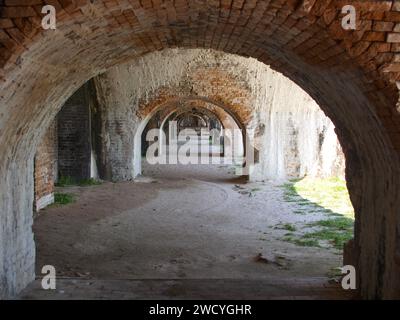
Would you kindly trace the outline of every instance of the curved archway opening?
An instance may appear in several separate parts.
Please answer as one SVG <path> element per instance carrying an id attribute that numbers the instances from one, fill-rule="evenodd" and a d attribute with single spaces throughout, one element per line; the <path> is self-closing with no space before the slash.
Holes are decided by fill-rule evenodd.
<path id="1" fill-rule="evenodd" d="M 143 227 L 140 232 L 143 239 L 152 238 L 147 232 L 155 232 L 167 247 L 177 246 L 177 230 L 173 226 L 185 222 L 185 231 L 178 234 L 187 237 L 188 244 L 183 248 L 176 248 L 167 254 L 183 251 L 183 257 L 188 251 L 197 252 L 191 246 L 196 245 L 198 240 L 191 237 L 195 235 L 200 237 L 209 232 L 208 239 L 213 239 L 224 234 L 223 243 L 235 243 L 236 249 L 222 247 L 221 251 L 210 244 L 214 254 L 208 255 L 200 249 L 199 254 L 204 257 L 200 274 L 205 277 L 204 271 L 212 277 L 243 276 L 241 268 L 248 268 L 246 277 L 265 279 L 267 275 L 273 275 L 283 281 L 288 276 L 307 277 L 325 275 L 330 267 L 339 265 L 340 256 L 331 253 L 348 240 L 347 234 L 333 246 L 328 239 L 321 239 L 327 232 L 317 234 L 313 232 L 302 233 L 302 228 L 309 224 L 318 229 L 329 217 L 331 223 L 345 223 L 347 228 L 352 229 L 347 220 L 338 220 L 338 213 L 332 208 L 331 216 L 325 204 L 303 193 L 311 186 L 291 182 L 283 187 L 273 183 L 271 177 L 278 178 L 277 171 L 271 170 L 266 159 L 276 162 L 275 155 L 284 158 L 283 167 L 299 177 L 321 173 L 328 162 L 325 158 L 323 149 L 336 152 L 337 140 L 332 142 L 333 126 L 310 98 L 287 80 L 283 81 L 280 75 L 272 73 L 271 79 L 264 83 L 265 91 L 270 100 L 264 98 L 241 100 L 240 108 L 228 103 L 221 107 L 221 103 L 200 95 L 202 89 L 192 89 L 192 95 L 177 95 L 163 82 L 161 89 L 146 94 L 148 99 L 137 99 L 136 82 L 131 77 L 141 72 L 135 67 L 127 65 L 116 73 L 112 70 L 94 79 L 92 87 L 98 100 L 93 103 L 96 116 L 103 120 L 93 121 L 94 127 L 91 134 L 98 136 L 101 145 L 110 158 L 110 181 L 129 180 L 133 177 L 130 165 L 135 156 L 143 161 L 140 142 L 150 129 L 165 129 L 169 121 L 180 119 L 186 115 L 196 115 L 211 128 L 210 118 L 218 120 L 224 129 L 231 127 L 254 128 L 256 132 L 251 147 L 259 149 L 259 162 L 262 169 L 269 170 L 270 177 L 260 170 L 263 182 L 252 181 L 248 184 L 236 177 L 230 167 L 219 165 L 202 169 L 186 166 L 145 168 L 145 176 L 126 183 L 115 183 L 112 189 L 106 182 L 99 192 L 82 190 L 79 201 L 89 201 L 91 210 L 96 206 L 93 202 L 101 194 L 109 205 L 115 205 L 125 212 L 130 212 L 126 222 L 118 230 L 125 240 L 129 237 L 124 227 L 150 225 L 147 219 L 157 212 L 173 212 L 159 217 L 161 225 L 172 227 L 161 234 L 156 230 Z M 107 222 L 113 220 L 116 226 L 118 217 L 108 217 L 101 226 L 94 226 L 87 231 L 85 240 L 78 243 L 70 243 L 76 252 L 69 250 L 68 259 L 73 262 L 80 255 L 79 250 L 87 250 L 89 256 L 97 256 L 97 249 L 93 245 L 102 247 L 105 253 L 108 245 L 95 234 L 105 235 L 110 248 L 114 248 L 125 252 L 123 260 L 129 259 L 131 249 L 113 233 Z M 142 247 L 142 255 L 135 256 L 136 264 L 128 268 L 124 262 L 118 272 L 121 277 L 130 277 L 132 269 L 137 277 L 156 277 L 159 270 L 154 269 L 149 263 L 157 264 L 154 257 L 150 258 L 149 251 L 156 242 L 151 241 L 146 244 L 139 241 L 132 246 Z M 83 275 L 85 266 L 93 277 L 110 272 L 107 268 L 85 262 L 82 266 L 73 266 Z M 165 264 L 162 275 L 167 278 L 176 271 L 165 254 L 157 251 L 160 264 Z M 217 74 L 226 79 L 226 66 L 217 66 L 216 70 L 213 65 L 206 72 L 205 81 L 216 81 L 208 75 Z M 229 57 L 219 53 L 199 51 L 208 63 L 213 56 L 218 61 Z M 197 80 L 198 88 L 211 88 L 198 82 L 198 72 L 205 72 L 201 65 L 187 73 Z M 40 265 L 45 257 L 62 255 L 62 251 L 57 254 L 49 254 L 50 249 L 40 249 L 38 259 Z M 182 279 L 196 271 L 188 264 L 179 268 Z M 245 65 L 248 73 L 248 59 L 229 56 L 235 66 Z M 237 101 L 239 96 L 252 97 L 248 92 L 251 85 L 243 85 L 240 95 L 236 91 L 233 97 Z M 273 272 L 267 274 L 262 263 L 266 257 L 273 260 Z M 145 198 L 147 205 L 136 208 L 131 199 L 138 199 L 136 193 Z M 232 234 L 240 234 L 241 244 L 229 240 Z M 211 234 L 210 223 L 221 227 L 219 233 Z M 303 155 L 315 154 L 320 155 L 315 161 L 310 157 L 303 159 Z M 223 255 L 221 264 L 213 262 L 213 257 Z M 103 253 L 103 261 L 108 261 L 115 256 Z M 221 206 L 228 196 L 231 203 L 229 207 Z M 236 251 L 234 262 L 229 259 L 231 250 Z M 132 88 L 120 87 L 123 82 L 133 84 Z M 258 63 L 257 68 L 270 72 L 267 67 Z M 193 217 L 206 229 L 198 229 Z M 121 70 L 129 70 L 129 77 L 125 78 Z M 118 190 L 118 196 L 113 192 L 105 193 L 106 189 Z M 133 97 L 139 102 L 129 101 L 124 97 Z M 269 249 L 263 249 L 267 239 L 270 244 Z M 185 86 L 179 85 L 178 89 L 185 93 Z M 204 195 L 205 190 L 212 191 L 213 195 Z M 109 208 L 102 200 L 102 210 Z M 346 189 L 344 184 L 332 186 Z M 115 91 L 110 86 L 116 85 L 119 90 Z M 150 61 L 144 61 L 142 65 L 150 65 Z M 183 49 L 181 54 L 192 54 Z M 234 90 L 229 86 L 224 93 Z M 222 87 L 218 87 L 216 91 L 222 93 Z M 91 261 L 82 257 L 78 261 Z M 297 256 L 295 266 L 290 266 Z M 182 58 L 172 51 L 178 60 Z M 157 76 L 153 74 L 152 79 L 157 81 Z M 273 154 L 272 146 L 278 147 Z M 209 248 L 208 242 L 202 249 Z M 86 192 L 91 196 L 85 199 Z M 285 93 L 290 92 L 291 99 Z M 61 209 L 66 215 L 67 209 Z M 147 59 L 155 59 L 150 55 Z"/>
<path id="2" fill-rule="evenodd" d="M 1 130 L 0 177 L 2 233 L 0 267 L 3 286 L 0 296 L 9 296 L 21 290 L 33 277 L 34 244 L 31 229 L 33 155 L 41 137 L 63 103 L 79 87 L 89 79 L 111 66 L 162 48 L 179 46 L 205 48 L 213 47 L 228 52 L 256 58 L 282 72 L 309 92 L 335 124 L 347 161 L 346 175 L 351 197 L 356 213 L 356 228 L 355 239 L 348 249 L 348 258 L 357 268 L 363 297 L 397 297 L 399 285 L 398 273 L 399 265 L 399 183 L 396 178 L 399 173 L 398 113 L 396 107 L 398 92 L 395 82 L 399 77 L 395 53 L 398 47 L 391 42 L 396 35 L 395 30 L 382 30 L 372 34 L 363 27 L 353 32 L 346 32 L 340 28 L 340 8 L 335 1 L 312 1 L 269 3 L 263 1 L 225 8 L 215 5 L 190 1 L 182 9 L 171 5 L 170 12 L 175 12 L 169 20 L 157 18 L 157 8 L 118 3 L 110 10 L 100 1 L 95 3 L 81 3 L 61 5 L 59 10 L 66 13 L 60 19 L 57 31 L 50 33 L 41 29 L 39 13 L 26 5 L 26 11 L 31 17 L 21 19 L 31 27 L 19 33 L 11 18 L 3 27 L 1 53 Z M 374 25 L 385 17 L 396 23 L 396 7 L 394 1 L 386 1 L 372 8 L 369 3 L 355 3 L 360 13 L 360 25 Z M 2 8 L 11 17 L 18 9 Z M 246 24 L 238 23 L 240 16 Z"/>
<path id="3" fill-rule="evenodd" d="M 211 145 L 207 144 L 203 144 L 203 161 L 201 158 L 201 145 L 196 145 L 196 153 L 192 156 L 197 159 L 198 163 L 209 163 L 214 156 L 214 163 L 221 163 L 220 155 L 224 156 L 224 151 L 226 148 L 230 156 L 228 162 L 243 166 L 246 160 L 243 158 L 246 148 L 246 135 L 245 126 L 238 118 L 230 108 L 208 98 L 199 96 L 172 98 L 154 108 L 139 125 L 137 132 L 135 134 L 135 148 L 133 153 L 134 161 L 134 178 L 142 173 L 141 166 L 142 158 L 146 156 L 146 152 L 150 144 L 146 139 L 149 129 L 155 129 L 159 131 L 151 135 L 151 141 L 157 140 L 156 155 L 163 154 L 168 155 L 168 148 L 170 140 L 170 121 L 176 121 L 175 135 L 171 133 L 174 139 L 178 140 L 178 136 L 181 129 L 178 125 L 178 121 L 181 116 L 190 113 L 197 112 L 196 116 L 205 115 L 208 117 L 208 122 L 201 118 L 205 126 L 203 130 L 203 139 L 210 141 Z M 201 138 L 199 128 L 194 128 L 198 131 L 198 135 L 189 134 L 189 140 L 191 135 L 193 140 Z M 229 137 L 224 138 L 224 132 L 229 133 Z M 233 136 L 235 133 L 237 141 L 233 144 L 234 141 Z M 213 125 L 210 120 L 214 121 L 216 125 Z M 169 162 L 166 157 L 165 162 Z M 217 149 L 222 152 L 216 152 Z"/>

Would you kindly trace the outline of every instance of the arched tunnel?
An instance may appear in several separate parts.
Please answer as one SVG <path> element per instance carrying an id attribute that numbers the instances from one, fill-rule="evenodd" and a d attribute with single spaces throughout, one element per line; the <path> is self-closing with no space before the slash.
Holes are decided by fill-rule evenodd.
<path id="1" fill-rule="evenodd" d="M 205 282 L 203 295 L 215 293 L 214 281 L 230 279 L 242 280 L 252 298 L 252 280 L 260 280 L 264 299 L 271 296 L 267 283 L 282 284 L 281 296 L 290 295 L 291 278 L 311 284 L 316 277 L 328 281 L 327 271 L 335 267 L 350 265 L 355 267 L 357 288 L 353 293 L 364 299 L 391 299 L 400 297 L 400 217 L 398 80 L 400 71 L 398 62 L 400 9 L 397 1 L 350 1 L 357 13 L 356 29 L 348 30 L 341 26 L 343 1 L 320 0 L 268 1 L 130 1 L 126 0 L 0 1 L 0 299 L 47 295 L 35 287 L 43 265 L 54 265 L 58 275 L 66 277 L 65 289 L 74 284 L 67 279 L 125 279 L 123 286 L 138 281 L 177 279 L 192 289 L 195 279 Z M 191 152 L 202 159 L 201 146 L 211 162 L 150 164 L 146 154 L 158 142 L 157 156 L 178 154 L 182 143 L 186 148 L 182 158 Z M 57 12 L 57 29 L 43 29 L 41 6 L 52 4 Z M 347 293 L 337 286 L 327 293 L 321 284 L 320 297 L 347 298 Z M 343 195 L 346 207 L 338 208 L 339 198 L 326 202 L 325 186 Z M 233 280 L 225 289 L 233 299 L 239 292 Z M 325 229 L 332 221 L 345 224 L 332 231 Z M 182 134 L 181 144 L 173 145 L 173 133 Z M 211 129 L 218 129 L 218 139 L 212 139 Z M 175 133 L 169 129 L 175 121 L 178 127 Z M 237 136 L 225 135 L 231 130 L 241 133 Z M 145 139 L 151 131 L 158 138 Z M 350 236 L 344 235 L 343 228 L 351 229 Z M 229 147 L 238 153 L 229 157 Z"/>

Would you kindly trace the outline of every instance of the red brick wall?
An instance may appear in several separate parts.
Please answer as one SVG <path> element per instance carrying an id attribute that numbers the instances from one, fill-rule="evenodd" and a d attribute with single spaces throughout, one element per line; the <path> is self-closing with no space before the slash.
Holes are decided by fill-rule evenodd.
<path id="1" fill-rule="evenodd" d="M 57 151 L 57 122 L 53 121 L 43 138 L 37 149 L 35 156 L 35 169 L 34 173 L 35 187 L 34 207 L 37 212 L 41 209 L 54 202 L 54 185 L 57 175 L 57 164 L 58 160 Z"/>
<path id="2" fill-rule="evenodd" d="M 91 150 L 90 117 L 90 104 L 89 85 L 85 84 L 72 95 L 66 102 L 58 114 L 57 119 L 58 153 L 58 172 L 60 177 L 70 177 L 77 181 L 90 178 L 91 174 Z"/>

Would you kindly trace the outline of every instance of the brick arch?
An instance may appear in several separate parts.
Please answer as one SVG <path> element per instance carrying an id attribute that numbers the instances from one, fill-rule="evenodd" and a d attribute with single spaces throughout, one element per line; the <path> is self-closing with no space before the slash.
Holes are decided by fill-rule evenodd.
<path id="1" fill-rule="evenodd" d="M 211 110 L 203 106 L 199 107 L 195 107 L 195 110 L 200 114 L 206 115 L 206 116 L 210 118 L 213 117 L 218 120 L 221 124 L 222 128 L 226 128 L 226 124 L 224 120 L 221 115 L 221 112 L 226 113 L 225 110 L 221 111 L 217 113 L 217 112 Z M 161 124 L 160 128 L 164 128 L 165 126 L 166 121 L 170 119 L 176 120 L 177 118 L 185 113 L 192 113 L 191 108 L 184 109 L 180 110 L 177 108 L 175 108 L 167 114 L 164 117 Z"/>
<path id="2" fill-rule="evenodd" d="M 177 104 L 194 102 L 204 104 L 209 104 L 216 107 L 233 119 L 237 126 L 241 129 L 243 136 L 243 150 L 246 151 L 247 143 L 248 143 L 246 135 L 246 119 L 241 115 L 236 113 L 233 107 L 229 105 L 223 105 L 220 101 L 215 101 L 207 97 L 199 96 L 178 96 L 170 94 L 163 94 L 148 103 L 140 105 L 139 109 L 139 113 L 146 114 L 144 118 L 140 123 L 135 133 L 134 141 L 133 160 L 132 159 L 133 167 L 133 178 L 141 174 L 141 163 L 142 135 L 147 125 L 157 112 L 162 112 L 161 116 L 163 120 L 160 129 L 163 129 L 165 122 L 172 114 L 178 110 Z M 220 110 L 218 116 L 215 112 L 209 111 L 215 114 L 222 124 L 223 122 Z"/>
<path id="3" fill-rule="evenodd" d="M 354 245 L 347 253 L 357 265 L 362 297 L 399 297 L 400 285 L 398 276 L 400 255 L 399 225 L 400 189 L 399 183 L 400 119 L 397 111 L 398 91 L 395 83 L 400 77 L 400 65 L 398 61 L 400 9 L 397 2 L 310 0 L 258 0 L 212 2 L 184 0 L 166 3 L 159 3 L 119 0 L 115 1 L 53 0 L 58 10 L 58 30 L 44 32 L 40 27 L 40 1 L 6 0 L 0 7 L 0 195 L 1 228 L 0 237 L 0 297 L 10 296 L 23 288 L 34 276 L 34 248 L 31 225 L 32 158 L 39 139 L 65 100 L 81 85 L 90 78 L 111 66 L 166 47 L 184 47 L 213 48 L 223 51 L 256 58 L 292 79 L 313 97 L 333 122 L 347 158 L 347 179 L 352 201 L 356 212 L 356 228 Z M 359 28 L 355 31 L 345 31 L 340 28 L 340 7 L 351 2 L 357 7 Z"/>
<path id="4" fill-rule="evenodd" d="M 195 108 L 198 113 L 206 115 L 210 118 L 214 118 L 218 120 L 223 130 L 230 129 L 241 129 L 242 135 L 240 144 L 243 149 L 239 152 L 243 152 L 245 155 L 246 146 L 246 142 L 251 144 L 251 141 L 246 141 L 246 125 L 243 121 L 245 120 L 241 116 L 236 114 L 230 110 L 229 106 L 221 107 L 217 102 L 213 102 L 209 99 L 203 99 L 199 100 L 193 100 L 196 104 Z M 165 124 L 169 119 L 176 120 L 180 116 L 188 112 L 191 112 L 192 108 L 191 106 L 181 109 L 176 108 L 166 114 L 163 119 L 160 126 L 161 129 L 165 130 Z M 198 105 L 200 101 L 202 104 Z"/>
<path id="5" fill-rule="evenodd" d="M 179 123 L 178 119 L 186 114 L 191 114 L 200 117 L 202 120 L 202 115 L 208 117 L 209 119 L 213 118 L 219 121 L 223 133 L 229 130 L 239 129 L 244 127 L 243 123 L 238 123 L 236 119 L 235 119 L 223 109 L 219 107 L 213 108 L 213 111 L 204 107 L 197 107 L 195 111 L 187 110 L 182 110 L 176 111 L 165 119 L 162 124 L 162 125 L 170 119 Z M 253 142 L 247 136 L 247 132 L 243 129 L 241 129 L 241 135 L 238 142 L 237 156 L 246 156 L 246 148 L 253 148 L 250 150 L 254 150 Z M 244 167 L 247 162 L 252 163 L 254 159 L 248 159 L 244 158 L 242 164 Z M 249 171 L 242 175 L 250 178 L 250 171 Z M 163 126 L 160 127 L 163 128 Z"/>
<path id="6" fill-rule="evenodd" d="M 180 96 L 173 94 L 163 94 L 150 101 L 150 102 L 140 106 L 140 111 L 138 112 L 143 112 L 143 110 L 150 110 L 142 114 L 146 114 L 145 119 L 148 119 L 153 116 L 158 111 L 163 111 L 162 119 L 165 119 L 171 114 L 178 109 L 177 104 L 184 103 L 189 103 L 193 102 L 197 104 L 201 104 L 201 107 L 207 109 L 206 105 L 211 105 L 221 110 L 230 116 L 235 121 L 239 128 L 245 130 L 246 126 L 249 122 L 249 119 L 246 117 L 247 113 L 240 114 L 235 111 L 235 107 L 230 104 L 224 104 L 217 100 L 207 97 L 195 95 L 189 96 Z M 249 106 L 242 105 L 242 109 L 248 109 Z M 217 117 L 221 118 L 221 113 Z"/>
<path id="7" fill-rule="evenodd" d="M 197 118 L 205 123 L 206 123 L 206 119 L 202 116 L 204 116 L 204 114 L 202 115 L 198 113 L 192 112 L 187 112 L 183 113 L 174 118 L 174 120 L 177 120 L 178 122 L 182 120 L 181 117 L 185 115 L 185 114 L 190 115 L 196 118 Z"/>

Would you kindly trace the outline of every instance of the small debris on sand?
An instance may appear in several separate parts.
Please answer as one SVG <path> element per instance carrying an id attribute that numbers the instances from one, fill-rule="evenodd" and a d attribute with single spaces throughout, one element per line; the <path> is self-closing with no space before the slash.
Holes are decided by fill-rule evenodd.
<path id="1" fill-rule="evenodd" d="M 261 253 L 259 253 L 254 259 L 254 261 L 259 262 L 265 263 L 269 263 L 270 261 L 266 258 L 263 257 Z"/>

